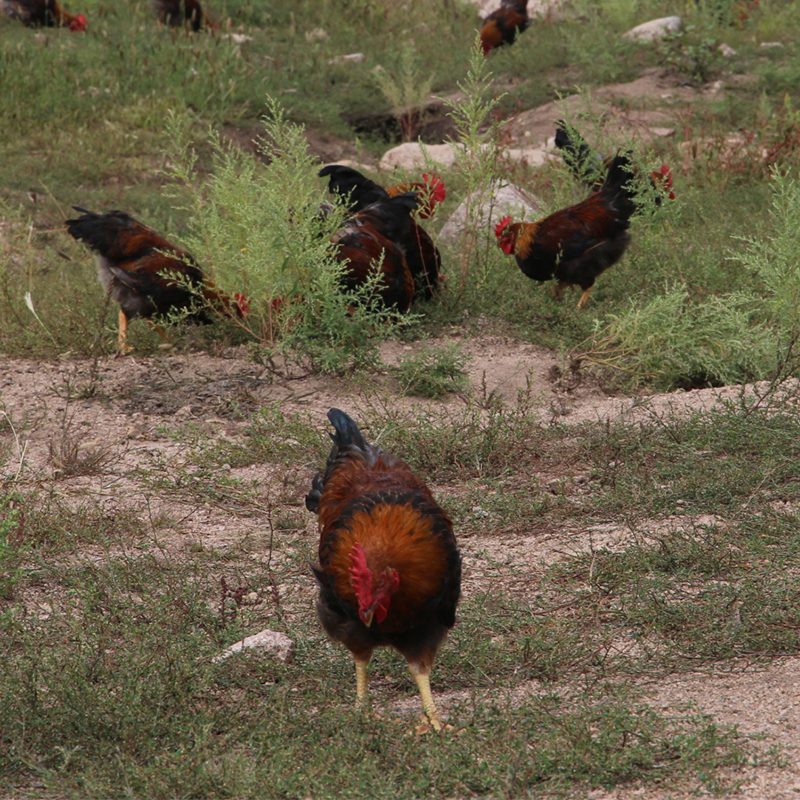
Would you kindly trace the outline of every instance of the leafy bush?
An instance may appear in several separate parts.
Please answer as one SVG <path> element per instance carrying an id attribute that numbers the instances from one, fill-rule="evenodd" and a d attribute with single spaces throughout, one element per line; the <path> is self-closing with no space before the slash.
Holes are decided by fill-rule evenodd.
<path id="1" fill-rule="evenodd" d="M 263 165 L 250 155 L 225 146 L 216 134 L 211 134 L 214 150 L 214 174 L 200 186 L 194 178 L 197 157 L 188 141 L 185 124 L 176 116 L 171 121 L 171 138 L 179 143 L 172 155 L 172 180 L 189 192 L 193 234 L 191 248 L 226 293 L 246 295 L 249 310 L 239 324 L 251 338 L 268 349 L 267 359 L 275 352 L 295 355 L 327 373 L 374 362 L 376 341 L 393 333 L 409 317 L 385 309 L 374 293 L 379 275 L 355 291 L 343 290 L 341 278 L 345 268 L 333 257 L 329 238 L 344 219 L 341 207 L 320 211 L 324 196 L 316 176 L 318 168 L 308 150 L 302 127 L 288 122 L 282 108 L 270 98 L 265 119 L 265 135 L 259 142 L 259 151 L 267 164 Z"/>

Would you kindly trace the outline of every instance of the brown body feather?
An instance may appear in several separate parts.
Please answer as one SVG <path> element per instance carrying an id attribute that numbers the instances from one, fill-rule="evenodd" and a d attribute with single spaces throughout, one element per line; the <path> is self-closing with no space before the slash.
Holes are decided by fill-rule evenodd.
<path id="1" fill-rule="evenodd" d="M 419 189 L 418 198 L 419 217 L 425 218 L 431 215 L 436 204 L 445 197 L 444 184 L 434 176 L 424 182 L 401 184 L 387 190 L 352 168 L 339 165 L 329 165 L 320 171 L 320 177 L 329 177 L 329 190 L 346 201 L 348 207 L 352 212 L 360 213 L 368 207 Z M 428 299 L 433 296 L 439 284 L 441 268 L 441 255 L 429 234 L 412 216 L 406 228 L 396 230 L 388 237 L 402 254 L 413 282 L 412 294 Z"/>
<path id="2" fill-rule="evenodd" d="M 152 4 L 153 10 L 160 22 L 175 27 L 186 24 L 195 32 L 199 31 L 204 24 L 214 28 L 219 27 L 209 19 L 201 7 L 199 0 L 153 0 Z"/>

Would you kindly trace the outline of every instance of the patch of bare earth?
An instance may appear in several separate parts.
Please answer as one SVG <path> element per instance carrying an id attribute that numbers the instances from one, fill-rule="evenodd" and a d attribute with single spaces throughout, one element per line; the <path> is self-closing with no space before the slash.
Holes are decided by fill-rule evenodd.
<path id="1" fill-rule="evenodd" d="M 390 374 L 376 374 L 371 385 L 353 387 L 348 380 L 298 375 L 279 378 L 235 351 L 221 358 L 203 352 L 150 357 L 45 363 L 14 359 L 0 359 L 0 407 L 12 424 L 0 428 L 0 449 L 7 457 L 3 471 L 27 486 L 49 485 L 67 502 L 79 503 L 88 498 L 110 513 L 131 513 L 146 521 L 168 514 L 175 524 L 152 531 L 166 555 L 193 546 L 240 553 L 244 541 L 248 558 L 268 558 L 269 508 L 284 507 L 307 520 L 305 529 L 294 531 L 282 552 L 270 555 L 275 570 L 296 551 L 313 552 L 317 523 L 301 506 L 314 467 L 302 465 L 278 486 L 272 466 L 261 464 L 223 470 L 256 488 L 256 500 L 191 499 L 151 490 L 142 484 L 139 470 L 170 469 L 186 460 L 185 434 L 175 438 L 170 434 L 192 427 L 204 442 L 243 442 L 243 431 L 254 411 L 274 405 L 284 414 L 300 413 L 321 430 L 326 430 L 325 411 L 336 405 L 359 416 L 359 410 L 385 402 L 443 417 L 466 400 L 456 395 L 438 402 L 396 396 Z M 506 337 L 486 336 L 458 342 L 467 355 L 471 392 L 479 397 L 494 393 L 513 405 L 521 394 L 539 410 L 543 424 L 622 419 L 644 425 L 664 415 L 708 408 L 723 400 L 736 398 L 743 390 L 733 387 L 635 398 L 607 396 L 600 387 L 564 379 L 556 353 Z M 768 742 L 782 746 L 789 762 L 784 768 L 748 768 L 740 797 L 787 798 L 800 793 L 800 778 L 795 763 L 800 752 L 800 659 L 784 659 L 761 669 L 728 665 L 727 672 L 673 675 L 650 687 L 653 704 L 668 709 L 690 702 L 722 723 L 735 723 L 746 733 L 765 733 Z M 578 519 L 561 530 L 531 530 L 491 537 L 465 522 L 458 532 L 466 563 L 465 595 L 489 591 L 500 578 L 498 568 L 506 569 L 511 582 L 522 578 L 531 588 L 548 564 L 590 548 L 626 546 L 632 534 L 623 523 L 585 528 Z M 52 461 L 51 444 L 67 430 L 86 448 L 100 448 L 109 455 L 98 475 L 63 477 Z M 276 588 L 293 613 L 312 614 L 314 582 L 295 576 Z M 683 795 L 637 789 L 592 793 L 593 798 L 665 797 Z M 383 346 L 382 359 L 390 365 L 419 346 L 393 342 Z M 30 596 L 34 613 L 47 613 L 47 597 Z M 489 542 L 496 559 L 489 565 L 484 554 Z M 444 707 L 462 697 L 441 697 Z M 714 524 L 706 516 L 696 524 Z"/>

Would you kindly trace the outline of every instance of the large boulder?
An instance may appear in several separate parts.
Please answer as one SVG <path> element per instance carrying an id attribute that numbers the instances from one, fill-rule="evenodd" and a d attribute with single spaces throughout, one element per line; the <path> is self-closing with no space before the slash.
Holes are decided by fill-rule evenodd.
<path id="1" fill-rule="evenodd" d="M 639 25 L 623 34 L 623 38 L 643 43 L 656 41 L 664 38 L 671 33 L 675 33 L 680 30 L 682 23 L 680 17 L 676 16 L 670 16 L 653 20 Z"/>
<path id="2" fill-rule="evenodd" d="M 541 218 L 544 214 L 541 200 L 517 186 L 510 184 L 502 185 L 494 184 L 487 188 L 476 191 L 471 198 L 462 202 L 444 226 L 439 235 L 439 241 L 446 244 L 454 243 L 462 238 L 468 225 L 471 230 L 486 231 L 490 230 L 505 216 L 510 216 L 517 221 L 534 221 Z"/>
<path id="3" fill-rule="evenodd" d="M 381 159 L 379 168 L 383 171 L 389 171 L 395 169 L 402 169 L 408 171 L 413 171 L 426 166 L 426 159 L 423 153 L 421 144 L 417 142 L 407 142 L 388 150 Z M 428 159 L 443 167 L 450 167 L 456 162 L 456 156 L 450 143 L 440 145 L 424 145 L 424 149 Z"/>

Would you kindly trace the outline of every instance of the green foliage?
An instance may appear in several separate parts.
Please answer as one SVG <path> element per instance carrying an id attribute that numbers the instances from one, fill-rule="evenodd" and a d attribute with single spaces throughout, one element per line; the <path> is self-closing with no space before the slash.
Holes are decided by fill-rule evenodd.
<path id="1" fill-rule="evenodd" d="M 213 177 L 200 187 L 193 179 L 197 156 L 186 141 L 185 128 L 173 117 L 171 138 L 182 145 L 172 154 L 173 178 L 191 199 L 193 250 L 204 264 L 213 265 L 210 274 L 229 295 L 244 294 L 250 307 L 238 325 L 259 343 L 303 359 L 322 372 L 334 372 L 375 363 L 377 341 L 393 332 L 407 317 L 386 309 L 375 294 L 380 277 L 378 266 L 369 282 L 353 290 L 344 291 L 342 279 L 347 268 L 334 258 L 329 237 L 343 222 L 342 208 L 324 214 L 320 209 L 323 197 L 316 178 L 317 168 L 309 152 L 302 127 L 288 121 L 281 106 L 270 98 L 259 148 L 267 164 L 263 165 L 249 155 L 224 146 L 213 133 L 215 168 Z"/>
<path id="2" fill-rule="evenodd" d="M 660 42 L 658 48 L 662 64 L 678 72 L 697 84 L 705 84 L 720 69 L 722 60 L 718 47 L 715 23 L 707 18 L 696 25 L 686 25 L 675 31 L 668 32 Z"/>
<path id="3" fill-rule="evenodd" d="M 393 69 L 382 69 L 374 73 L 375 80 L 381 92 L 389 102 L 395 115 L 399 119 L 402 141 L 412 141 L 416 138 L 423 113 L 420 109 L 428 102 L 435 77 L 433 73 L 424 78 L 422 72 L 414 66 L 417 60 L 414 48 L 407 44 L 401 52 L 399 65 Z"/>
<path id="4" fill-rule="evenodd" d="M 468 379 L 465 369 L 468 359 L 455 343 L 443 348 L 437 348 L 424 346 L 402 360 L 392 371 L 402 387 L 403 394 L 420 396 L 434 399 L 440 399 L 450 392 L 463 392 L 468 385 Z"/>
<path id="5" fill-rule="evenodd" d="M 486 191 L 502 174 L 503 148 L 500 135 L 500 121 L 493 114 L 501 99 L 492 89 L 492 74 L 477 37 L 471 52 L 469 69 L 463 83 L 458 84 L 464 98 L 451 105 L 451 115 L 458 128 L 458 146 L 454 148 L 456 157 L 456 167 L 465 185 L 466 214 L 463 241 L 461 247 L 458 286 L 450 284 L 449 289 L 459 298 L 463 296 L 467 283 L 481 283 L 481 273 L 487 271 L 488 263 L 486 257 L 491 244 L 489 232 L 479 225 L 479 191 Z"/>
<path id="6" fill-rule="evenodd" d="M 7 493 L 0 497 L 0 599 L 9 600 L 13 598 L 16 585 L 21 577 L 21 561 L 20 544 L 18 534 L 21 516 L 19 504 L 19 497 L 12 493 Z"/>
<path id="7" fill-rule="evenodd" d="M 701 303 L 691 303 L 685 287 L 677 286 L 645 304 L 620 315 L 610 314 L 608 323 L 593 339 L 591 348 L 580 352 L 579 357 L 626 374 L 633 385 L 647 383 L 659 388 L 694 388 L 743 382 L 765 377 L 778 367 L 774 336 L 768 329 L 758 324 L 754 311 L 752 294 L 730 295 L 723 298 L 712 297 Z"/>

